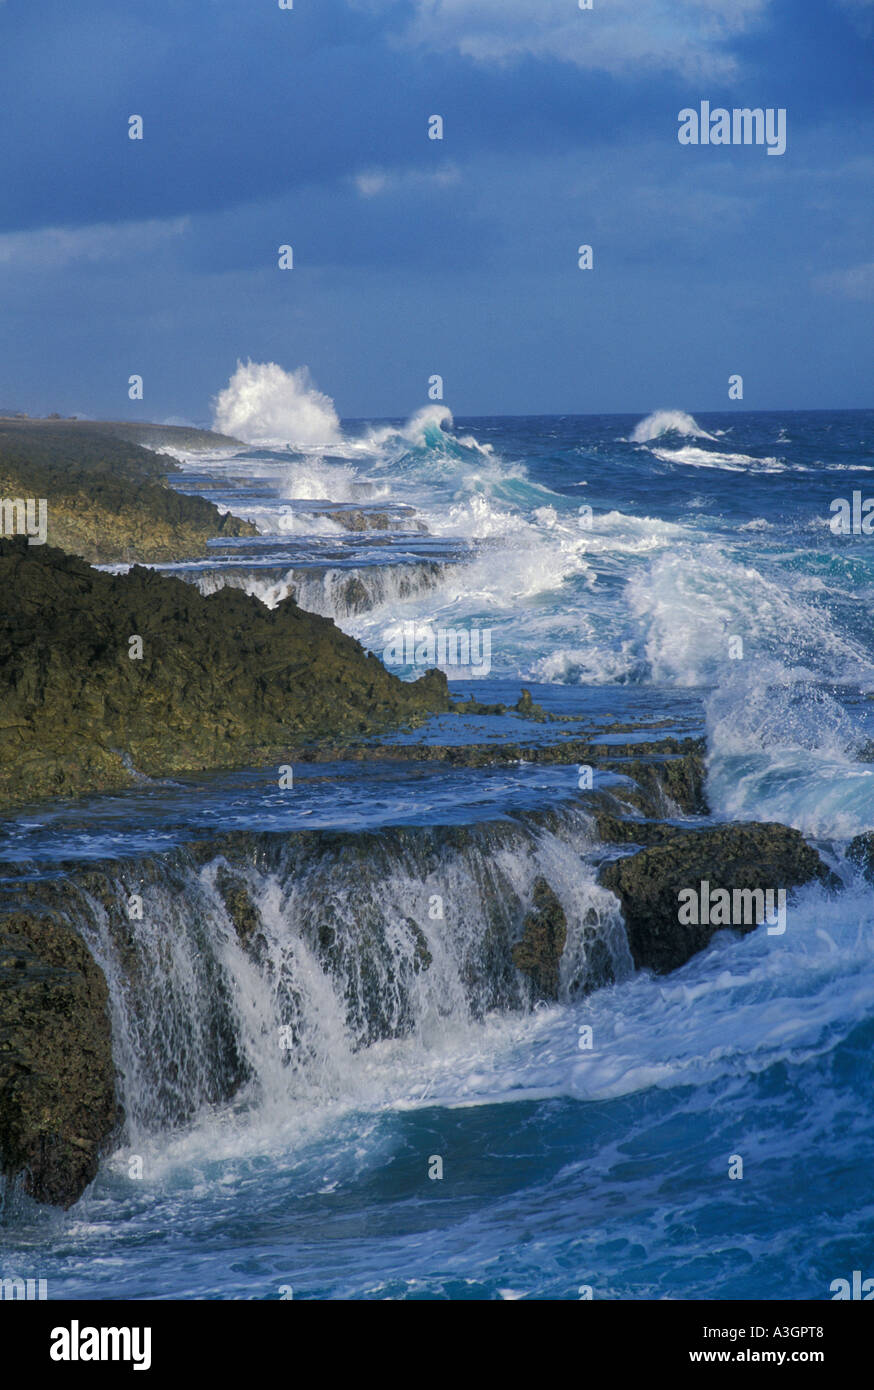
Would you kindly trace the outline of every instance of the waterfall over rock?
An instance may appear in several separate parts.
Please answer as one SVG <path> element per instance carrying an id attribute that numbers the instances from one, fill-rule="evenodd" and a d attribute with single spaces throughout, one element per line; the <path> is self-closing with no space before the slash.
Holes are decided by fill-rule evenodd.
<path id="1" fill-rule="evenodd" d="M 565 919 L 565 939 L 558 966 L 557 994 L 567 1000 L 629 973 L 631 965 L 618 905 L 581 856 L 591 844 L 585 818 L 576 812 L 549 826 L 510 820 L 466 828 L 391 829 L 376 833 L 231 834 L 148 859 L 94 867 L 69 879 L 61 892 L 65 911 L 105 974 L 109 989 L 114 1051 L 128 1140 L 184 1122 L 203 1107 L 239 1096 L 249 1103 L 279 1104 L 286 1095 L 332 1098 L 347 1093 L 350 1058 L 376 1041 L 419 1035 L 423 1039 L 494 1011 L 527 1010 L 543 995 L 538 983 L 552 967 L 524 969 L 534 947 L 517 950 L 545 894 Z"/>

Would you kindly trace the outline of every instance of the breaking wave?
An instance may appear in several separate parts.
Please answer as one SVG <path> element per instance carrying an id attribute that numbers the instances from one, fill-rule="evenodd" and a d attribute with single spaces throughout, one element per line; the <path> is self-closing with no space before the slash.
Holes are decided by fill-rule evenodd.
<path id="1" fill-rule="evenodd" d="M 669 433 L 673 433 L 700 438 L 713 439 L 717 437 L 702 429 L 690 414 L 677 410 L 657 410 L 641 420 L 632 432 L 631 441 L 635 443 L 644 443 Z"/>
<path id="2" fill-rule="evenodd" d="M 245 365 L 240 361 L 228 384 L 215 399 L 214 426 L 220 432 L 259 446 L 323 446 L 334 442 L 340 438 L 340 423 L 332 400 L 315 388 L 306 365 L 289 372 L 275 363 L 254 363 L 250 360 Z"/>

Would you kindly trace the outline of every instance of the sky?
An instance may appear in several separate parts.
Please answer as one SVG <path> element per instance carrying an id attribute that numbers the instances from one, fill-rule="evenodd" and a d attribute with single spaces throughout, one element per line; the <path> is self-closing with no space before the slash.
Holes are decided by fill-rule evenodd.
<path id="1" fill-rule="evenodd" d="M 442 375 L 446 404 L 458 415 L 729 410 L 729 376 L 743 377 L 743 410 L 871 407 L 874 321 L 874 0 L 593 0 L 589 11 L 573 0 L 292 0 L 154 0 L 142 6 L 111 0 L 0 0 L 0 409 L 205 423 L 239 361 L 305 368 L 342 417 L 404 417 L 426 403 L 430 376 Z M 704 100 L 714 107 L 786 108 L 787 151 L 771 157 L 763 146 L 680 145 L 678 113 Z M 133 374 L 143 377 L 143 401 L 128 399 Z M 577 249 L 592 246 L 592 269 L 579 269 Z M 143 117 L 143 140 L 128 138 L 133 114 Z M 433 115 L 443 118 L 443 140 L 427 138 Z M 293 269 L 279 269 L 282 245 L 293 246 Z"/>

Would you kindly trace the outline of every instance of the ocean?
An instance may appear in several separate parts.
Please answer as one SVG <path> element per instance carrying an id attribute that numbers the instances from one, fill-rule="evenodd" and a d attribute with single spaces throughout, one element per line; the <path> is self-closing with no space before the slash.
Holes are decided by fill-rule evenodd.
<path id="1" fill-rule="evenodd" d="M 126 1132 L 85 1195 L 65 1213 L 7 1192 L 0 1230 L 3 1275 L 47 1279 L 51 1297 L 77 1299 L 826 1299 L 833 1279 L 872 1274 L 874 1122 L 869 1102 L 874 1034 L 874 892 L 846 853 L 850 838 L 874 827 L 874 540 L 864 529 L 865 499 L 874 496 L 874 410 L 455 419 L 438 404 L 405 421 L 328 421 L 313 398 L 304 426 L 271 417 L 243 449 L 181 454 L 174 485 L 257 522 L 259 537 L 215 543 L 208 559 L 157 567 L 212 591 L 230 582 L 272 606 L 290 595 L 353 635 L 406 679 L 422 674 L 432 635 L 454 633 L 457 658 L 444 665 L 454 697 L 513 706 L 523 686 L 554 720 L 538 723 L 510 714 L 443 715 L 395 742 L 520 744 L 518 760 L 497 765 L 342 760 L 295 765 L 291 788 L 270 767 L 138 783 L 127 792 L 31 806 L 0 824 L 0 876 L 58 877 L 93 860 L 116 865 L 119 895 L 141 887 L 150 909 L 131 929 L 136 980 L 96 901 L 83 902 L 79 926 L 108 980 Z M 710 816 L 671 816 L 678 825 L 774 820 L 799 830 L 844 883 L 839 895 L 815 883 L 794 895 L 784 935 L 723 933 L 678 971 L 662 977 L 633 971 L 618 903 L 596 880 L 599 847 L 579 806 L 579 767 L 526 760 L 525 746 L 619 724 L 633 730 L 607 738 L 705 737 Z M 558 1000 L 529 1008 L 491 974 L 483 926 L 503 903 L 522 901 L 538 873 L 548 877 L 570 920 Z M 191 845 L 247 835 L 246 877 L 262 923 L 257 953 L 243 951 L 223 910 L 215 873 Z M 336 967 L 328 971 L 303 929 L 314 904 L 330 908 Z M 612 960 L 613 984 L 583 989 L 592 923 Z M 362 967 L 375 916 L 387 925 Z"/>

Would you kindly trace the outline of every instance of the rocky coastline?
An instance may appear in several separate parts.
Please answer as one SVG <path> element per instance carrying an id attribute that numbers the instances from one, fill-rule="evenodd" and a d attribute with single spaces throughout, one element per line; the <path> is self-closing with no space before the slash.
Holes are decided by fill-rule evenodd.
<path id="1" fill-rule="evenodd" d="M 271 968 L 264 879 L 311 883 L 305 938 L 322 967 L 346 982 L 347 1024 L 360 1046 L 405 1034 L 414 994 L 434 963 L 421 917 L 402 910 L 379 887 L 400 871 L 413 883 L 461 865 L 480 886 L 473 946 L 463 972 L 472 1010 L 526 1009 L 611 985 L 628 951 L 633 968 L 661 974 L 680 968 L 725 928 L 717 919 L 685 925 L 678 920 L 678 892 L 705 879 L 714 892 L 798 891 L 815 882 L 836 893 L 841 883 L 799 832 L 780 824 L 714 824 L 708 820 L 704 741 L 622 724 L 558 735 L 524 689 L 515 707 L 451 701 L 445 676 L 436 670 L 405 684 L 332 622 L 285 599 L 273 609 L 231 586 L 204 597 L 195 586 L 142 567 L 142 562 L 200 556 L 211 538 L 251 535 L 250 524 L 166 487 L 173 461 L 141 447 L 168 441 L 162 426 L 118 427 L 0 420 L 0 489 L 6 496 L 50 497 L 48 544 L 34 546 L 23 536 L 0 541 L 0 808 L 8 818 L 29 802 L 127 788 L 141 778 L 274 763 L 390 760 L 475 768 L 517 763 L 588 766 L 624 779 L 610 791 L 581 789 L 568 806 L 472 826 L 392 827 L 380 832 L 243 832 L 195 842 L 146 858 L 65 865 L 47 878 L 10 875 L 0 887 L 0 1175 L 39 1202 L 67 1207 L 80 1198 L 121 1131 L 126 1113 L 107 971 L 125 977 L 128 1013 L 148 1037 L 147 942 L 136 921 L 161 921 L 161 902 L 193 901 L 191 929 L 231 943 L 256 970 Z M 205 935 L 199 952 L 208 1011 L 206 1080 L 178 1085 L 165 1113 L 183 1123 L 195 1102 L 231 1098 L 248 1079 L 220 960 Z M 545 726 L 540 741 L 389 742 L 390 731 L 415 729 L 437 713 L 462 719 L 492 712 Z M 548 836 L 590 877 L 598 908 L 576 922 L 574 899 L 541 852 Z M 874 883 L 872 834 L 854 841 L 850 856 Z M 100 573 L 92 565 L 141 561 L 125 574 Z M 340 883 L 350 904 L 348 921 L 328 889 Z M 505 858 L 525 866 L 514 879 L 496 868 Z M 764 930 L 762 913 L 730 930 Z M 186 1060 L 162 1059 L 184 1078 Z M 292 990 L 286 1026 L 295 1032 Z M 347 511 L 353 528 L 372 524 Z M 191 430 L 179 447 L 198 446 Z"/>

